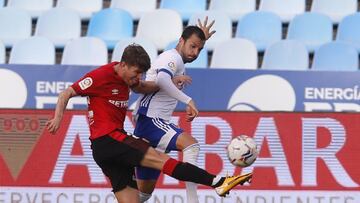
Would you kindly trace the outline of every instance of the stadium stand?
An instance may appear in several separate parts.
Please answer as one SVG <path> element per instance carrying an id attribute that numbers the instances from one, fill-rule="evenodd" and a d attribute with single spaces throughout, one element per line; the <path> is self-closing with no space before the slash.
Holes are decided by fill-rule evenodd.
<path id="1" fill-rule="evenodd" d="M 164 16 L 160 21 L 147 19 L 142 21 L 149 21 L 145 33 L 139 20 L 144 13 L 152 13 L 161 10 L 167 1 L 173 4 L 175 0 L 54 0 L 0 0 L 0 6 L 4 9 L 11 9 L 17 13 L 10 16 L 9 11 L 5 12 L 0 10 L 0 39 L 5 46 L 5 63 L 9 62 L 12 47 L 15 42 L 29 38 L 33 35 L 46 37 L 53 42 L 56 48 L 56 64 L 61 64 L 65 44 L 69 40 L 87 36 L 98 37 L 106 43 L 108 48 L 108 61 L 112 60 L 112 54 L 117 53 L 112 50 L 117 42 L 135 38 L 141 38 L 155 45 L 157 49 L 156 54 L 151 53 L 151 57 L 156 56 L 171 42 L 178 39 L 184 25 L 196 24 L 198 18 L 204 19 L 207 14 L 211 19 L 217 19 L 214 28 L 218 32 L 206 43 L 207 55 L 203 51 L 195 62 L 187 65 L 187 67 L 199 66 L 204 67 L 209 67 L 211 63 L 215 46 L 219 43 L 234 38 L 245 38 L 254 41 L 258 50 L 258 65 L 263 64 L 264 52 L 269 45 L 282 39 L 297 40 L 305 44 L 309 53 L 309 65 L 313 62 L 314 53 L 320 46 L 333 40 L 351 43 L 360 51 L 359 28 L 359 23 L 356 25 L 353 15 L 357 17 L 359 8 L 358 0 L 225 0 L 196 0 L 176 1 L 182 5 L 169 6 L 170 10 L 174 12 L 182 8 L 186 8 L 186 1 L 195 4 L 201 2 L 201 12 L 197 12 L 191 15 L 188 24 L 181 19 L 173 21 L 171 27 L 158 22 L 169 20 Z M 256 31 L 263 29 L 257 22 L 249 26 L 246 35 L 237 30 L 242 26 L 244 16 L 254 13 L 267 12 L 272 12 L 282 20 L 280 35 L 283 36 L 265 45 L 259 45 L 261 41 L 267 38 L 271 34 L 267 28 L 260 34 L 267 34 L 257 36 Z M 89 22 L 98 14 L 110 9 L 124 9 L 132 15 L 132 33 L 130 26 L 125 29 L 105 23 Z M 61 9 L 57 7 L 64 7 L 74 9 L 73 13 L 77 13 L 78 19 L 65 22 L 73 14 L 69 14 L 65 17 L 58 17 L 58 14 L 53 14 L 57 17 L 46 17 L 40 19 L 43 15 L 55 9 Z M 47 24 L 42 21 L 53 21 L 43 28 L 42 24 Z M 182 28 L 171 28 L 175 24 Z M 199 64 L 200 59 L 208 62 Z M 127 34 L 120 37 L 120 31 Z M 23 20 L 17 19 L 23 15 Z M 125 21 L 126 17 L 120 19 Z M 251 33 L 251 26 L 254 27 Z M 196 7 L 192 5 L 192 10 Z"/>
<path id="2" fill-rule="evenodd" d="M 237 21 L 243 16 L 248 13 L 255 11 L 256 7 L 256 0 L 211 0 L 209 4 L 209 10 L 219 11 L 224 12 L 231 18 L 232 22 L 236 22 Z"/>
<path id="3" fill-rule="evenodd" d="M 182 1 L 176 0 L 161 0 L 160 7 L 160 9 L 169 9 L 177 11 L 180 15 L 183 21 L 186 22 L 189 20 L 189 19 L 193 14 L 205 11 L 206 7 L 206 0 L 180 0 Z"/>
<path id="4" fill-rule="evenodd" d="M 263 69 L 276 70 L 308 70 L 309 62 L 309 54 L 304 44 L 299 41 L 293 40 L 281 40 L 269 46 L 266 50 L 263 60 L 261 68 Z"/>
<path id="5" fill-rule="evenodd" d="M 92 15 L 96 12 L 97 12 L 101 10 L 103 5 L 103 1 L 101 0 L 57 0 L 57 2 L 56 7 L 72 9 L 78 12 L 78 13 L 82 20 L 89 20 Z"/>
<path id="6" fill-rule="evenodd" d="M 235 37 L 244 38 L 248 39 L 255 43 L 256 47 L 259 52 L 263 52 L 269 45 L 277 41 L 281 40 L 282 36 L 282 23 L 280 17 L 275 14 L 271 12 L 263 11 L 255 11 L 257 12 L 252 12 L 245 15 L 239 20 L 236 31 Z"/>
<path id="7" fill-rule="evenodd" d="M 163 50 L 167 45 L 169 43 L 179 38 L 181 35 L 183 29 L 183 25 L 182 20 L 180 16 L 176 11 L 168 9 L 159 9 L 145 14 L 140 18 L 136 35 L 138 37 L 143 37 L 153 41 L 156 46 L 158 50 Z"/>
<path id="8" fill-rule="evenodd" d="M 315 52 L 315 54 L 312 66 L 312 70 L 321 70 L 344 71 L 354 71 L 358 70 L 359 63 L 359 59 L 358 54 L 355 48 L 351 45 L 344 42 L 334 41 L 323 45 Z"/>
<path id="9" fill-rule="evenodd" d="M 194 61 L 190 63 L 186 63 L 185 66 L 185 67 L 190 68 L 207 68 L 208 66 L 208 51 L 206 47 L 204 47 L 199 54 L 197 59 Z M 175 48 L 178 42 L 178 40 L 177 40 L 168 44 L 164 50 L 167 50 Z"/>
<path id="10" fill-rule="evenodd" d="M 107 63 L 108 57 L 108 53 L 106 45 L 101 39 L 93 37 L 82 37 L 70 41 L 65 45 L 63 54 L 61 64 L 72 65 L 102 65 Z"/>
<path id="11" fill-rule="evenodd" d="M 138 21 L 143 14 L 149 12 L 154 11 L 156 8 L 157 4 L 157 0 L 111 0 L 110 7 L 113 8 L 118 8 L 126 10 L 131 13 L 132 16 L 134 20 Z"/>
<path id="12" fill-rule="evenodd" d="M 208 15 L 208 22 L 210 22 L 214 20 L 217 22 L 214 24 L 212 29 L 216 30 L 216 34 L 215 34 L 206 42 L 205 47 L 210 51 L 212 51 L 217 44 L 221 42 L 225 41 L 231 38 L 232 36 L 232 22 L 230 18 L 226 14 L 226 13 L 218 11 L 204 11 L 206 12 L 197 13 L 191 16 L 191 17 L 188 24 L 191 25 L 196 25 L 199 19 L 204 20 Z"/>
<path id="13" fill-rule="evenodd" d="M 26 11 L 31 15 L 32 18 L 37 18 L 44 12 L 52 8 L 53 6 L 53 0 L 8 0 L 7 6 L 10 7 L 27 10 Z"/>
<path id="14" fill-rule="evenodd" d="M 51 65 L 55 65 L 55 47 L 53 43 L 48 39 L 44 37 L 35 36 L 20 41 L 15 43 L 11 51 L 9 60 L 9 64 L 32 64 Z"/>
<path id="15" fill-rule="evenodd" d="M 254 43 L 249 40 L 240 38 L 233 38 L 220 43 L 215 47 L 213 54 L 210 66 L 210 68 L 236 69 L 257 69 L 258 61 L 257 56 L 258 58 L 256 47 Z"/>
<path id="16" fill-rule="evenodd" d="M 13 44 L 23 39 L 27 38 L 31 36 L 31 32 L 32 26 L 31 16 L 24 10 L 13 8 L 12 8 L 5 7 L 0 9 L 0 39 L 4 44 L 6 48 L 9 48 L 13 46 Z"/>
<path id="17" fill-rule="evenodd" d="M 97 37 L 103 40 L 106 44 L 108 49 L 113 49 L 118 41 L 122 38 L 128 38 L 133 36 L 133 20 L 131 14 L 125 10 L 121 9 L 107 8 L 109 9 L 104 9 L 96 13 L 91 17 L 88 28 L 87 32 L 87 36 Z"/>
<path id="18" fill-rule="evenodd" d="M 290 22 L 287 35 L 287 39 L 296 40 L 303 42 L 306 46 L 309 52 L 313 52 L 317 49 L 322 45 L 331 41 L 333 36 L 333 27 L 331 19 L 327 16 L 323 14 L 319 13 L 310 12 L 306 12 L 306 13 L 298 15 Z"/>
<path id="19" fill-rule="evenodd" d="M 285 0 L 287 1 L 281 0 L 261 0 L 260 3 L 259 10 L 272 12 L 276 14 L 281 18 L 282 22 L 287 23 L 292 20 L 293 17 L 304 12 L 305 12 L 305 4 L 306 4 L 305 0 Z"/>
<path id="20" fill-rule="evenodd" d="M 344 17 L 351 14 L 355 13 L 357 9 L 358 5 L 358 4 L 357 0 L 312 0 L 311 11 L 312 12 L 318 12 L 324 14 L 328 16 L 332 19 L 333 23 L 335 24 L 339 23 L 342 19 Z"/>
<path id="21" fill-rule="evenodd" d="M 63 48 L 68 40 L 79 38 L 81 33 L 81 21 L 78 13 L 73 10 L 64 8 L 54 8 L 47 11 L 40 16 L 36 25 L 35 36 L 41 36 L 49 38 L 54 44 L 56 48 Z"/>
<path id="22" fill-rule="evenodd" d="M 145 38 L 135 37 L 131 38 L 125 38 L 118 41 L 112 53 L 112 57 L 111 61 L 120 61 L 123 51 L 127 45 L 135 43 L 141 45 L 146 51 L 148 54 L 152 62 L 153 61 L 154 61 L 158 55 L 157 47 L 153 43 L 152 41 Z"/>
<path id="23" fill-rule="evenodd" d="M 358 52 L 360 52 L 360 13 L 356 13 L 345 17 L 339 24 L 337 31 L 336 40 L 339 41 L 349 42 L 350 43 L 356 47 Z"/>

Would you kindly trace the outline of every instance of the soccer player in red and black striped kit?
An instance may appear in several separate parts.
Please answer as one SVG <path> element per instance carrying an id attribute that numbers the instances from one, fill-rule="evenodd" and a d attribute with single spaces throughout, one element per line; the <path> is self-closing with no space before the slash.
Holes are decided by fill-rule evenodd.
<path id="1" fill-rule="evenodd" d="M 88 118 L 90 129 L 90 134 L 91 146 L 93 153 L 93 157 L 96 162 L 110 181 L 115 195 L 118 202 L 125 203 L 135 203 L 139 202 L 138 193 L 136 183 L 133 179 L 134 171 L 134 166 L 143 166 L 160 170 L 164 173 L 179 180 L 193 182 L 213 187 L 220 196 L 224 196 L 234 187 L 239 184 L 243 184 L 251 179 L 251 174 L 247 177 L 242 176 L 222 177 L 210 174 L 206 171 L 191 164 L 181 162 L 171 158 L 166 154 L 158 152 L 145 141 L 127 133 L 123 130 L 123 125 L 126 114 L 130 89 L 139 93 L 149 93 L 159 90 L 154 82 L 141 81 L 141 75 L 150 68 L 150 59 L 147 53 L 141 46 L 133 44 L 128 46 L 124 51 L 120 62 L 114 62 L 100 67 L 88 73 L 70 87 L 59 94 L 58 101 L 56 106 L 54 118 L 47 122 L 47 128 L 50 133 L 55 134 L 59 127 L 67 104 L 70 98 L 79 95 L 88 97 Z M 196 117 L 198 112 L 195 106 L 188 106 L 187 111 L 187 116 L 191 118 Z"/>

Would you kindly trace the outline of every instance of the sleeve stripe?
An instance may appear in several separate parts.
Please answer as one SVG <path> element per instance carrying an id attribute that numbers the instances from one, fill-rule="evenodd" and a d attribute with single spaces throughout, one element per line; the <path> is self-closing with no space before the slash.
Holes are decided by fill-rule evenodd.
<path id="1" fill-rule="evenodd" d="M 170 78 L 173 78 L 173 74 L 168 70 L 163 68 L 158 71 L 160 72 L 161 71 L 167 73 L 172 77 Z"/>

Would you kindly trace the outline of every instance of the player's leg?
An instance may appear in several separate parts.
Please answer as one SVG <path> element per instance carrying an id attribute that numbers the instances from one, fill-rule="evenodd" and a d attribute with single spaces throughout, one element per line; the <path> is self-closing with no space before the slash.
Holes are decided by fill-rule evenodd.
<path id="1" fill-rule="evenodd" d="M 240 184 L 241 185 L 245 183 L 250 181 L 252 177 L 252 173 L 247 174 L 243 175 L 239 175 L 228 177 L 215 176 L 200 168 L 188 163 L 181 162 L 171 158 L 167 155 L 163 153 L 156 151 L 154 148 L 150 147 L 147 151 L 144 157 L 140 163 L 143 166 L 153 168 L 160 170 L 164 173 L 172 177 L 182 181 L 190 181 L 196 183 L 213 187 L 216 191 L 219 196 L 225 196 L 231 189 Z"/>
<path id="2" fill-rule="evenodd" d="M 115 196 L 118 203 L 139 203 L 139 201 L 138 190 L 134 188 L 130 187 L 127 187 L 123 189 L 114 193 Z"/>
<path id="3" fill-rule="evenodd" d="M 183 131 L 183 130 L 174 125 L 159 118 L 151 118 L 144 115 L 139 115 L 137 121 L 134 133 L 138 137 L 146 139 L 150 144 L 153 147 L 162 152 L 174 150 L 177 150 L 176 142 L 177 138 Z M 136 172 L 136 176 L 139 190 L 140 202 L 143 202 L 151 197 L 151 193 L 154 191 L 156 184 L 158 178 L 160 174 L 159 170 L 152 169 L 145 167 L 137 167 Z"/>
<path id="4" fill-rule="evenodd" d="M 158 170 L 146 167 L 145 167 L 140 166 L 136 167 L 136 179 L 139 192 L 140 203 L 146 202 L 149 198 L 150 199 L 155 188 L 157 180 L 160 174 L 160 171 Z"/>
<path id="5" fill-rule="evenodd" d="M 135 174 L 134 175 L 135 168 L 127 163 L 127 159 L 130 160 L 134 160 L 134 163 L 139 163 L 143 156 L 143 153 L 134 150 L 126 144 L 121 141 L 117 140 L 110 136 L 107 135 L 92 141 L 91 147 L 93 152 L 93 157 L 95 161 L 102 170 L 105 175 L 109 178 L 113 191 L 117 201 L 115 202 L 128 203 L 138 203 L 139 201 L 138 192 L 136 183 L 133 178 Z M 115 137 L 127 136 L 122 134 L 122 132 L 116 132 L 112 135 Z"/>
<path id="6" fill-rule="evenodd" d="M 176 143 L 176 147 L 183 152 L 183 162 L 192 163 L 190 164 L 197 165 L 197 161 L 200 149 L 199 145 L 196 139 L 188 134 L 189 133 L 182 132 L 178 137 Z M 197 190 L 197 184 L 190 182 L 185 182 L 186 187 L 187 201 L 189 203 L 198 203 Z"/>

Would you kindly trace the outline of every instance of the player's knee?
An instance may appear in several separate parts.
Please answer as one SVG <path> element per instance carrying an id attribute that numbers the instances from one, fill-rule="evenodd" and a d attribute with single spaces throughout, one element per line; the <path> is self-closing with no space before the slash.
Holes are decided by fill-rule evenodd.
<path id="1" fill-rule="evenodd" d="M 198 142 L 187 147 L 183 150 L 183 161 L 192 164 L 196 164 L 200 149 Z"/>
<path id="2" fill-rule="evenodd" d="M 144 203 L 145 202 L 151 198 L 152 194 L 144 193 L 139 191 L 139 195 L 140 203 Z"/>

